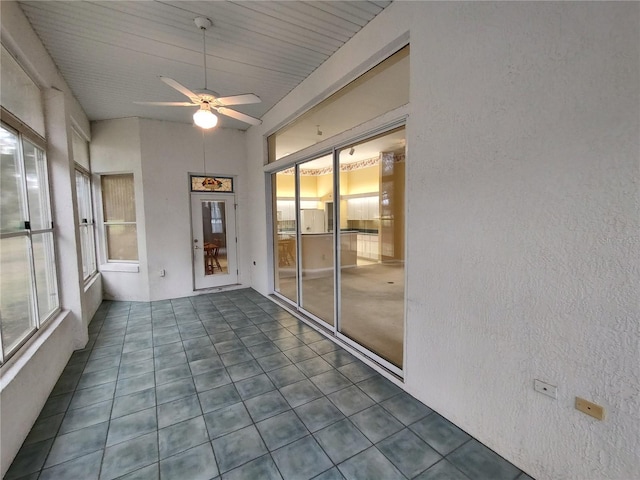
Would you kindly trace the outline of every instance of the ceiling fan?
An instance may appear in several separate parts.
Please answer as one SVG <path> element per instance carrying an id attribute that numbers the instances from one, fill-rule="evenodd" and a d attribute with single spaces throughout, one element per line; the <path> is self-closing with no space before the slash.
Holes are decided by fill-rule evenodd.
<path id="1" fill-rule="evenodd" d="M 140 105 L 200 107 L 193 115 L 194 123 L 204 129 L 214 128 L 218 122 L 218 118 L 213 112 L 228 116 L 252 125 L 259 125 L 261 120 L 229 108 L 232 105 L 238 105 L 260 103 L 262 99 L 251 93 L 224 97 L 220 97 L 218 93 L 207 89 L 206 48 L 205 31 L 213 25 L 211 20 L 205 17 L 198 17 L 194 19 L 196 25 L 203 33 L 204 81 L 205 88 L 197 93 L 189 89 L 170 77 L 160 76 L 160 80 L 189 98 L 190 102 L 133 102 Z"/>

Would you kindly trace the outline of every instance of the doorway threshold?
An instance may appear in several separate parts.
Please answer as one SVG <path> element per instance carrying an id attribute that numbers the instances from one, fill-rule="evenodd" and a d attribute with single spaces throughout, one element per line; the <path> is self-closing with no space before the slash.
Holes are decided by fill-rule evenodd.
<path id="1" fill-rule="evenodd" d="M 349 342 L 338 336 L 334 335 L 333 331 L 316 322 L 315 320 L 296 309 L 289 303 L 276 295 L 270 294 L 265 297 L 270 300 L 307 325 L 328 339 L 348 352 L 361 361 L 375 370 L 389 380 L 401 387 L 405 384 L 401 369 L 399 373 L 391 370 L 385 365 L 374 358 L 378 356 L 361 346 L 357 348 Z"/>
<path id="2" fill-rule="evenodd" d="M 217 293 L 247 288 L 248 287 L 242 284 L 237 283 L 235 284 L 226 285 L 215 287 L 211 287 L 200 289 L 193 288 L 194 294 L 199 295 Z"/>

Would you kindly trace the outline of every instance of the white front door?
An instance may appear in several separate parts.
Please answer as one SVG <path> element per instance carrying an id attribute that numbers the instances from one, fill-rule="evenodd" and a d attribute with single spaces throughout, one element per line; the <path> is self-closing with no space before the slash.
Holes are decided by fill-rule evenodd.
<path id="1" fill-rule="evenodd" d="M 235 223 L 235 203 L 233 195 L 223 194 L 191 194 L 192 218 L 192 242 L 194 277 L 195 289 L 204 289 L 237 283 L 236 234 Z"/>

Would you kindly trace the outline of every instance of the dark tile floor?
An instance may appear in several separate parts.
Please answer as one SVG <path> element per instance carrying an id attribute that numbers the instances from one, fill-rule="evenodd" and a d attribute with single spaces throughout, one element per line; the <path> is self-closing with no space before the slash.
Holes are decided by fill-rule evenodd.
<path id="1" fill-rule="evenodd" d="M 90 341 L 85 349 L 74 353 L 4 480 L 21 479 L 174 479 L 179 480 L 234 479 L 396 479 L 523 480 L 531 478 L 329 340 L 253 290 L 243 290 L 149 303 L 103 302 L 90 325 Z"/>

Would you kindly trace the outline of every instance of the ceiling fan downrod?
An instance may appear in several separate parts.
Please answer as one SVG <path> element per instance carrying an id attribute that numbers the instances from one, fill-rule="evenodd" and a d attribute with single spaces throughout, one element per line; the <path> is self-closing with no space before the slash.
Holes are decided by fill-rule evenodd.
<path id="1" fill-rule="evenodd" d="M 194 22 L 198 28 L 202 31 L 203 39 L 203 54 L 204 76 L 204 89 L 207 90 L 208 88 L 207 76 L 206 53 L 206 30 L 212 26 L 213 26 L 213 22 L 209 18 L 205 17 L 195 17 Z"/>

